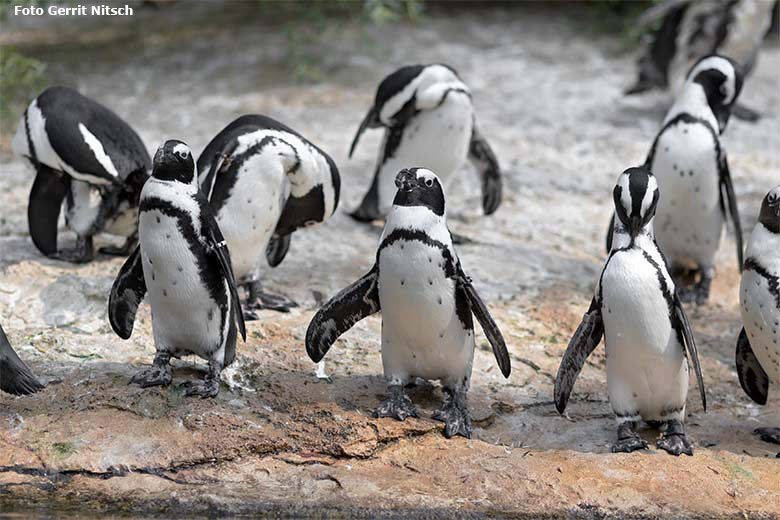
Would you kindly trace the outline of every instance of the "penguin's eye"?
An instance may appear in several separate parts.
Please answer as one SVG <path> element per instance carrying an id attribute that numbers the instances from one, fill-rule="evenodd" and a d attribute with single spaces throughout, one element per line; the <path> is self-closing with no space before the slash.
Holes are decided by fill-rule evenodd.
<path id="1" fill-rule="evenodd" d="M 433 186 L 433 181 L 432 179 L 428 179 L 425 181 L 425 185 L 429 188 Z"/>
<path id="2" fill-rule="evenodd" d="M 177 153 L 178 157 L 184 160 L 186 160 L 189 156 L 189 152 L 185 150 L 186 151 L 178 151 Z"/>

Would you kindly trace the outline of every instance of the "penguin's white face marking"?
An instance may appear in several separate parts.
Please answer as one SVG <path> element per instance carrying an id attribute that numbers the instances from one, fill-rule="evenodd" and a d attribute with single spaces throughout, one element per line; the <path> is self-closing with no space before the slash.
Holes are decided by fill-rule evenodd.
<path id="1" fill-rule="evenodd" d="M 393 204 L 395 206 L 421 206 L 428 209 L 438 216 L 444 216 L 445 210 L 445 199 L 443 189 L 437 176 L 430 170 L 423 168 L 402 169 L 396 176 L 395 184 L 398 189 Z"/>
<path id="2" fill-rule="evenodd" d="M 192 190 L 197 190 L 197 179 L 196 166 L 190 149 L 184 142 L 173 140 L 169 140 L 159 147 L 154 158 L 152 176 L 156 179 L 163 181 L 176 182 L 187 185 Z"/>
<path id="3" fill-rule="evenodd" d="M 687 77 L 684 92 L 698 91 L 703 92 L 707 104 L 717 119 L 719 132 L 723 132 L 730 116 L 731 110 L 742 88 L 742 73 L 733 62 L 727 58 L 715 54 L 701 59 L 692 67 Z"/>
<path id="4" fill-rule="evenodd" d="M 620 222 L 632 237 L 632 242 L 642 231 L 648 227 L 654 217 L 659 197 L 659 192 L 657 182 L 650 170 L 643 166 L 628 169 L 621 174 L 613 192 L 616 214 Z M 652 229 L 647 231 L 652 234 Z"/>
<path id="5" fill-rule="evenodd" d="M 770 232 L 776 234 L 780 234 L 780 184 L 767 193 L 762 203 L 758 221 Z"/>

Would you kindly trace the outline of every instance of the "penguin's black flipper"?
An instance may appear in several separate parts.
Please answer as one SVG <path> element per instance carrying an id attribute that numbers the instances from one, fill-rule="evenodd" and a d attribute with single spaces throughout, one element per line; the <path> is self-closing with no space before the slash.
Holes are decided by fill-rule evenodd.
<path id="1" fill-rule="evenodd" d="M 29 196 L 28 213 L 28 222 L 30 234 L 34 244 L 44 255 L 51 256 L 57 253 L 57 227 L 61 206 L 70 188 L 71 180 L 69 175 L 61 174 L 41 163 L 36 164 L 37 174 Z"/>
<path id="2" fill-rule="evenodd" d="M 34 393 L 44 388 L 44 387 L 34 376 L 30 370 L 18 356 L 11 346 L 1 326 L 0 327 L 0 390 L 15 395 L 26 395 Z"/>
<path id="3" fill-rule="evenodd" d="M 322 359 L 339 336 L 348 330 L 356 323 L 364 318 L 380 311 L 380 304 L 378 287 L 379 275 L 379 268 L 375 265 L 368 273 L 349 286 L 345 288 L 323 305 L 313 318 L 308 327 L 306 335 L 306 349 L 309 356 L 314 362 L 318 362 Z"/>
<path id="4" fill-rule="evenodd" d="M 279 265 L 283 260 L 289 250 L 292 234 L 288 234 L 283 236 L 272 236 L 266 248 L 266 256 L 269 266 L 273 268 Z"/>
<path id="5" fill-rule="evenodd" d="M 207 211 L 202 211 L 202 218 L 203 234 L 210 251 L 217 259 L 223 275 L 227 281 L 232 298 L 231 307 L 239 331 L 244 341 L 246 341 L 246 331 L 244 318 L 238 293 L 237 284 L 232 269 L 232 265 L 228 248 L 224 238 L 213 215 Z M 235 343 L 228 342 L 225 354 L 225 359 L 230 359 L 234 358 L 235 352 Z M 204 199 L 202 209 L 208 207 Z M 232 352 L 227 351 L 232 348 Z"/>
<path id="6" fill-rule="evenodd" d="M 735 193 L 726 155 L 724 153 L 721 157 L 719 167 L 720 197 L 721 207 L 725 216 L 729 217 L 733 223 L 736 241 L 739 266 L 740 272 L 743 267 L 743 237 L 739 212 L 736 199 Z"/>
<path id="7" fill-rule="evenodd" d="M 679 297 L 675 290 L 673 301 L 674 307 L 674 321 L 679 323 L 673 323 L 674 328 L 682 335 L 682 339 L 687 353 L 687 356 L 693 366 L 696 376 L 704 411 L 707 409 L 705 389 L 696 345 L 690 324 Z"/>
<path id="8" fill-rule="evenodd" d="M 594 296 L 589 308 L 571 339 L 561 361 L 554 385 L 554 399 L 557 411 L 563 414 L 575 382 L 587 358 L 600 343 L 604 333 L 604 326 L 599 303 Z"/>
<path id="9" fill-rule="evenodd" d="M 769 380 L 768 376 L 753 352 L 745 330 L 743 327 L 736 343 L 736 351 L 735 355 L 737 372 L 740 383 L 746 394 L 755 402 L 761 405 L 766 405 L 768 394 Z"/>
<path id="10" fill-rule="evenodd" d="M 502 182 L 500 168 L 496 157 L 488 143 L 478 130 L 475 120 L 473 126 L 468 155 L 470 161 L 478 171 L 481 179 L 483 203 L 483 210 L 486 215 L 490 215 L 496 211 L 500 204 L 502 199 Z"/>
<path id="11" fill-rule="evenodd" d="M 147 292 L 143 270 L 140 246 L 137 246 L 134 251 L 125 262 L 115 280 L 110 293 L 108 315 L 111 326 L 115 333 L 123 339 L 127 339 L 131 336 L 138 307 Z"/>
<path id="12" fill-rule="evenodd" d="M 459 266 L 457 279 L 458 285 L 465 295 L 468 301 L 472 312 L 480 324 L 491 346 L 500 369 L 504 377 L 508 378 L 511 371 L 511 364 L 509 355 L 504 338 L 501 332 L 483 301 L 479 296 L 471 281 L 465 274 Z"/>

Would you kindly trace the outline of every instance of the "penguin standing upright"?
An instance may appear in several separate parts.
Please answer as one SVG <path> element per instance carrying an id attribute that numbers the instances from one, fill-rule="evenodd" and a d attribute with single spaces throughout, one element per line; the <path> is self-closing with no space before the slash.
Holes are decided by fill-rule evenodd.
<path id="1" fill-rule="evenodd" d="M 612 452 L 629 452 L 648 447 L 646 443 L 634 430 L 639 420 L 666 425 L 664 436 L 656 445 L 674 455 L 685 453 L 692 456 L 693 448 L 684 431 L 684 422 L 689 371 L 686 353 L 695 370 L 703 406 L 706 411 L 706 400 L 696 346 L 686 315 L 666 267 L 664 257 L 653 239 L 653 221 L 659 197 L 657 181 L 646 167 L 628 168 L 621 174 L 613 193 L 616 215 L 613 245 L 600 276 L 591 305 L 571 340 L 561 362 L 554 386 L 555 407 L 563 414 L 575 381 L 587 358 L 604 336 L 607 355 L 607 377 L 609 398 L 618 423 L 618 440 L 612 447 Z"/>
<path id="2" fill-rule="evenodd" d="M 102 231 L 126 237 L 123 247 L 104 247 L 99 252 L 116 255 L 127 255 L 137 243 L 137 212 L 138 198 L 151 166 L 149 155 L 139 136 L 121 119 L 107 108 L 67 87 L 50 87 L 34 99 L 25 111 L 12 142 L 13 153 L 28 159 L 37 173 L 29 198 L 28 220 L 31 237 L 37 248 L 47 256 L 74 262 L 88 262 L 94 257 L 93 236 Z M 65 224 L 77 234 L 77 246 L 70 250 L 57 249 L 57 224 L 63 200 L 66 208 Z"/>
<path id="3" fill-rule="evenodd" d="M 306 348 L 311 359 L 318 363 L 338 337 L 362 319 L 382 310 L 382 360 L 390 397 L 374 412 L 377 417 L 394 417 L 400 420 L 417 415 L 416 409 L 404 392 L 404 385 L 417 378 L 442 380 L 448 400 L 433 418 L 446 422 L 445 436 L 471 436 L 471 425 L 466 406 L 466 396 L 470 383 L 474 346 L 473 313 L 481 324 L 492 347 L 502 373 L 507 378 L 510 373 L 510 359 L 501 333 L 460 264 L 446 224 L 444 194 L 438 178 L 429 169 L 413 168 L 400 171 L 396 178 L 397 193 L 377 250 L 375 265 L 368 273 L 328 301 L 312 319 L 306 334 Z"/>
<path id="4" fill-rule="evenodd" d="M 444 183 L 469 158 L 478 170 L 481 178 L 483 211 L 487 216 L 495 212 L 501 202 L 502 190 L 501 172 L 495 156 L 489 145 L 477 128 L 470 91 L 452 67 L 441 64 L 404 66 L 386 77 L 378 87 L 374 103 L 361 123 L 350 148 L 350 158 L 364 129 L 382 127 L 386 128 L 372 183 L 358 208 L 350 215 L 360 221 L 370 221 L 383 218 L 390 209 L 395 193 L 394 179 L 398 170 L 417 164 L 436 171 Z"/>
<path id="5" fill-rule="evenodd" d="M 770 383 L 780 386 L 780 185 L 772 189 L 763 200 L 758 221 L 752 233 L 747 249 L 740 289 L 740 308 L 744 326 L 739 335 L 736 350 L 736 366 L 741 386 L 749 397 L 759 404 L 766 405 Z M 754 430 L 765 441 L 780 444 L 780 427 L 767 427 Z M 778 403 L 774 409 L 780 408 Z"/>
<path id="6" fill-rule="evenodd" d="M 707 1 L 667 0 L 648 9 L 638 20 L 639 28 L 657 24 L 657 29 L 652 32 L 638 63 L 638 76 L 636 82 L 625 93 L 629 95 L 641 93 L 657 88 L 666 89 L 671 83 L 676 87 L 693 64 L 704 56 L 715 54 L 727 56 L 739 64 L 745 77 L 749 75 L 755 65 L 762 42 L 770 28 L 776 1 L 763 0 Z M 735 105 L 734 115 L 742 119 L 753 121 L 759 118 L 758 113 L 741 105 Z"/>
<path id="7" fill-rule="evenodd" d="M 35 377 L 30 370 L 18 356 L 11 346 L 9 341 L 1 325 L 0 328 L 0 390 L 15 395 L 25 395 L 33 393 L 45 388 Z"/>
<path id="8" fill-rule="evenodd" d="M 657 206 L 655 232 L 658 244 L 675 272 L 692 266 L 699 279 L 693 288 L 681 288 L 680 296 L 683 301 L 696 301 L 699 305 L 707 302 L 715 270 L 715 256 L 719 246 L 726 216 L 730 217 L 735 230 L 738 265 L 742 265 L 742 232 L 737 203 L 725 150 L 719 137 L 726 127 L 731 109 L 741 91 L 742 79 L 732 61 L 720 56 L 709 56 L 702 59 L 691 69 L 682 92 L 667 114 L 662 127 L 654 141 L 646 161 L 665 195 Z M 611 249 L 609 229 L 607 249 Z"/>
<path id="9" fill-rule="evenodd" d="M 186 394 L 213 398 L 219 391 L 219 372 L 234 361 L 238 331 L 246 339 L 245 328 L 228 249 L 207 200 L 199 191 L 194 159 L 188 146 L 180 141 L 168 140 L 160 147 L 155 155 L 152 175 L 143 188 L 141 195 L 139 221 L 139 245 L 122 267 L 113 285 L 109 300 L 109 317 L 112 329 L 125 340 L 131 335 L 138 306 L 146 294 L 151 305 L 153 330 L 156 352 L 153 367 L 140 371 L 130 381 L 144 387 L 171 384 L 170 358 L 193 354 L 208 360 L 209 368 L 205 381 L 187 384 Z"/>
<path id="10" fill-rule="evenodd" d="M 254 310 L 266 308 L 284 311 L 297 304 L 285 297 L 262 292 L 259 280 L 261 258 L 265 256 L 269 265 L 274 268 L 283 260 L 288 251 L 292 234 L 297 229 L 325 221 L 336 211 L 340 193 L 340 176 L 334 161 L 325 152 L 285 125 L 268 117 L 259 115 L 244 115 L 235 120 L 212 139 L 198 159 L 199 180 L 201 189 L 210 202 L 230 250 L 236 279 L 248 289 L 247 318 L 255 318 Z"/>

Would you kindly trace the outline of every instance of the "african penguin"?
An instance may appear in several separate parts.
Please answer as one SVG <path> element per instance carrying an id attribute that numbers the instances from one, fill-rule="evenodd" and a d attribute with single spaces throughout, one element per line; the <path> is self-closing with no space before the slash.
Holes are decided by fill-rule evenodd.
<path id="1" fill-rule="evenodd" d="M 607 377 L 609 398 L 618 424 L 618 439 L 612 448 L 612 452 L 629 452 L 647 447 L 646 443 L 634 430 L 639 420 L 665 424 L 665 433 L 656 446 L 674 455 L 685 453 L 691 456 L 693 450 L 683 428 L 685 412 L 689 370 L 686 353 L 695 370 L 703 406 L 706 411 L 706 399 L 696 347 L 689 323 L 666 266 L 664 257 L 653 239 L 653 222 L 659 198 L 657 180 L 646 166 L 626 169 L 620 176 L 613 192 L 616 215 L 612 249 L 602 270 L 591 305 L 570 341 L 559 368 L 554 387 L 555 405 L 562 415 L 575 381 L 587 358 L 604 336 L 607 356 Z"/>
<path id="2" fill-rule="evenodd" d="M 699 59 L 712 53 L 727 56 L 739 64 L 746 77 L 754 67 L 763 41 L 770 28 L 776 2 L 768 0 L 706 1 L 667 0 L 648 9 L 638 20 L 638 25 L 645 28 L 655 24 L 656 29 L 652 31 L 638 63 L 638 77 L 634 85 L 625 92 L 629 95 L 640 93 L 656 88 L 665 89 L 671 84 L 676 91 L 685 73 Z M 737 104 L 734 109 L 734 116 L 754 122 L 759 117 L 759 113 Z"/>
<path id="3" fill-rule="evenodd" d="M 330 156 L 296 132 L 280 122 L 262 115 L 244 115 L 229 124 L 207 145 L 197 162 L 201 190 L 210 202 L 230 250 L 236 279 L 248 288 L 246 319 L 257 317 L 252 310 L 267 308 L 284 311 L 297 304 L 284 297 L 262 292 L 259 280 L 261 260 L 264 255 L 269 265 L 274 268 L 282 261 L 288 251 L 292 234 L 297 229 L 323 222 L 334 213 L 339 201 L 340 189 L 339 171 Z"/>
<path id="4" fill-rule="evenodd" d="M 228 249 L 207 200 L 199 191 L 194 159 L 188 146 L 180 141 L 168 140 L 155 153 L 152 175 L 141 192 L 139 220 L 139 245 L 122 267 L 112 287 L 109 302 L 109 317 L 112 329 L 125 340 L 131 335 L 138 306 L 146 294 L 151 306 L 156 355 L 152 367 L 139 372 L 129 381 L 144 387 L 170 384 L 172 380 L 170 358 L 193 354 L 208 360 L 209 370 L 204 382 L 187 383 L 186 394 L 212 397 L 218 395 L 220 370 L 232 363 L 235 357 L 237 330 L 246 338 L 245 328 Z"/>
<path id="5" fill-rule="evenodd" d="M 75 262 L 88 262 L 94 257 L 93 236 L 101 231 L 126 237 L 123 247 L 102 247 L 101 253 L 127 256 L 137 242 L 137 208 L 139 195 L 151 168 L 151 160 L 143 142 L 132 128 L 109 109 L 68 87 L 51 87 L 42 92 L 25 110 L 12 142 L 13 152 L 29 160 L 37 173 L 29 198 L 28 220 L 31 237 L 37 248 L 47 256 Z M 57 223 L 64 200 L 66 225 L 77 234 L 77 243 L 75 249 L 63 250 L 57 248 Z"/>
<path id="6" fill-rule="evenodd" d="M 692 266 L 699 279 L 695 286 L 681 288 L 680 296 L 683 301 L 695 301 L 699 304 L 706 304 L 715 270 L 715 256 L 719 246 L 726 216 L 732 221 L 735 231 L 738 265 L 742 265 L 742 232 L 737 203 L 726 154 L 719 135 L 725 130 L 731 109 L 741 90 L 742 80 L 732 61 L 720 56 L 709 56 L 699 61 L 690 71 L 684 89 L 668 113 L 647 157 L 646 166 L 655 174 L 658 183 L 665 195 L 658 204 L 655 231 L 658 244 L 671 265 L 674 274 Z"/>
<path id="7" fill-rule="evenodd" d="M 364 129 L 384 127 L 385 131 L 372 183 L 358 208 L 350 215 L 360 221 L 370 221 L 383 218 L 390 209 L 395 193 L 394 178 L 399 169 L 418 164 L 437 172 L 444 183 L 461 167 L 467 156 L 477 169 L 481 178 L 483 211 L 487 216 L 495 212 L 501 202 L 502 186 L 501 172 L 494 153 L 476 126 L 471 92 L 452 67 L 441 64 L 404 66 L 385 78 L 378 87 L 374 103 L 361 123 L 349 151 L 350 158 Z"/>
<path id="8" fill-rule="evenodd" d="M 312 319 L 306 334 L 306 348 L 311 359 L 318 363 L 338 337 L 362 319 L 382 310 L 382 360 L 390 397 L 374 412 L 376 417 L 394 417 L 399 420 L 418 415 L 416 409 L 404 392 L 404 385 L 418 378 L 441 380 L 448 397 L 443 407 L 433 417 L 446 423 L 445 436 L 461 435 L 471 437 L 471 425 L 466 406 L 466 396 L 470 381 L 475 342 L 472 313 L 477 317 L 490 343 L 503 375 L 510 375 L 510 359 L 501 333 L 462 267 L 453 247 L 445 216 L 445 198 L 439 179 L 432 171 L 422 168 L 403 169 L 397 174 L 395 183 L 398 189 L 381 238 L 373 268 L 365 275 L 327 302 Z"/>
<path id="9" fill-rule="evenodd" d="M 767 193 L 762 203 L 758 221 L 752 233 L 747 249 L 740 289 L 740 308 L 744 326 L 740 333 L 736 350 L 736 366 L 741 385 L 749 397 L 759 404 L 766 405 L 769 384 L 780 385 L 780 184 Z M 780 427 L 774 428 L 760 428 L 754 431 L 765 441 L 780 444 Z"/>
<path id="10" fill-rule="evenodd" d="M 44 387 L 35 377 L 30 370 L 18 356 L 12 347 L 1 325 L 0 328 L 0 390 L 7 393 L 15 395 L 25 395 L 34 393 L 44 388 Z"/>

